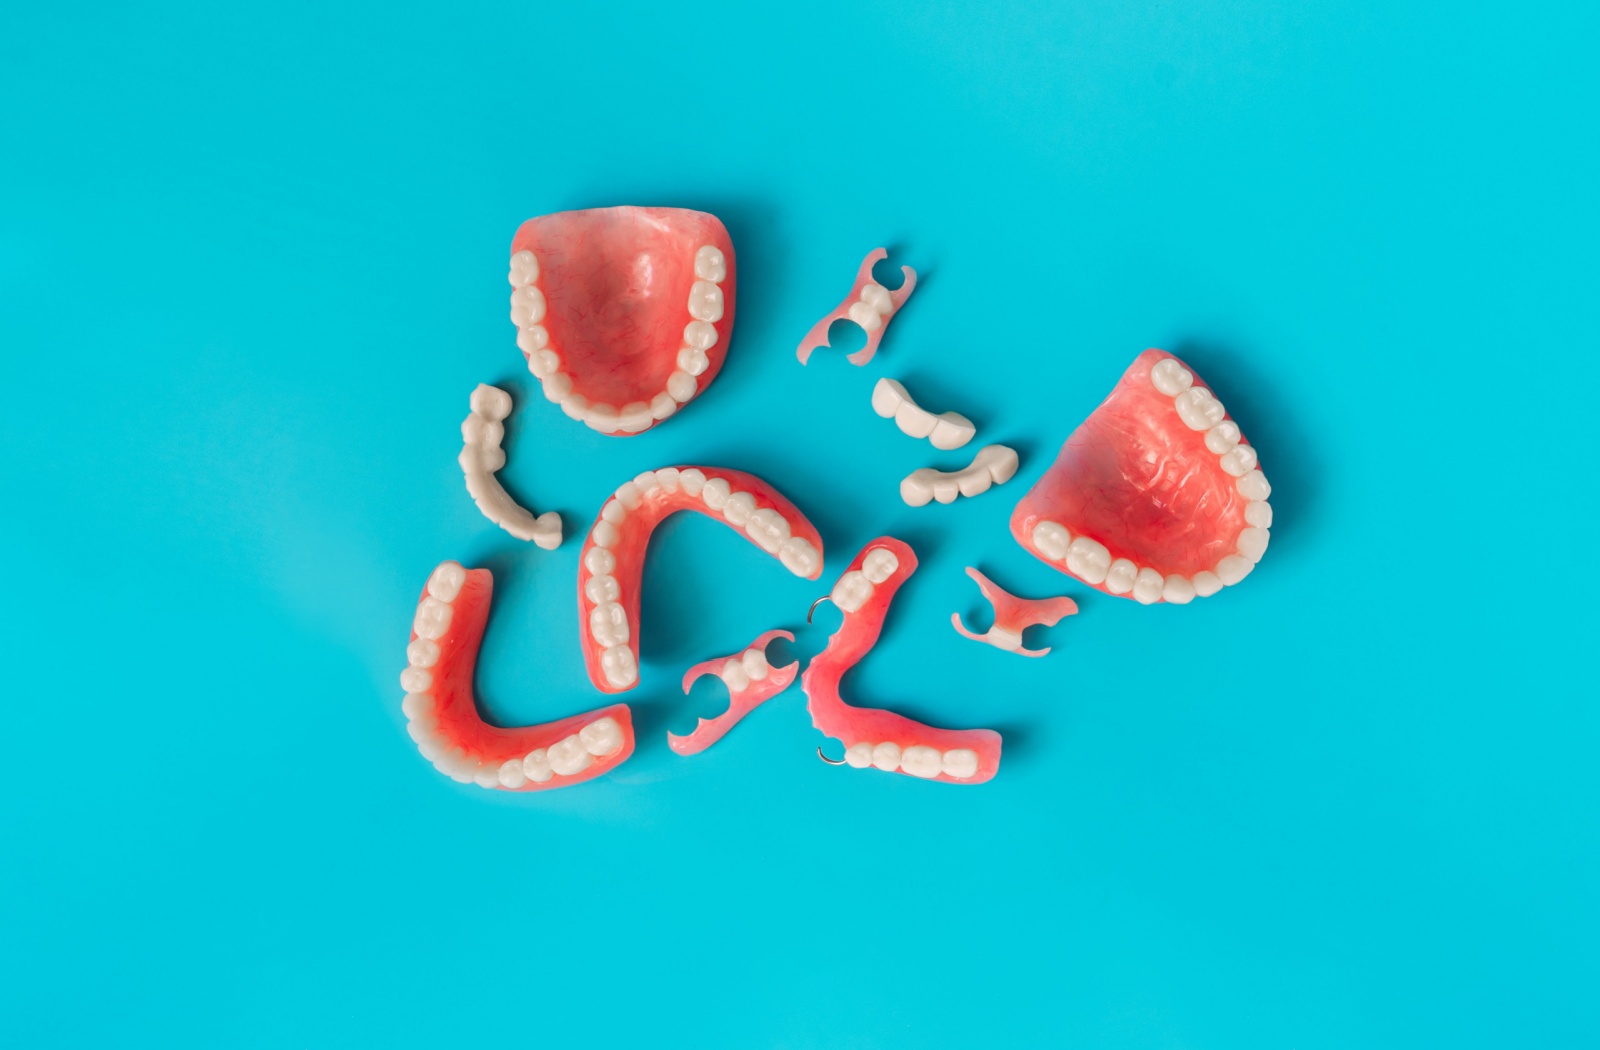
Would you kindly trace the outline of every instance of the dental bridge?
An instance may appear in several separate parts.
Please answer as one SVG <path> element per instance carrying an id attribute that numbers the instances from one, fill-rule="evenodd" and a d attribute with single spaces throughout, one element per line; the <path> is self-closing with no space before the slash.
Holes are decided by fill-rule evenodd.
<path id="1" fill-rule="evenodd" d="M 1047 565 L 1105 594 L 1145 604 L 1186 605 L 1244 581 L 1264 556 L 1273 523 L 1270 490 L 1255 448 L 1190 365 L 1153 348 L 1137 356 L 1101 405 L 1069 435 L 1053 463 L 1017 503 L 1009 522 L 1014 540 Z M 508 276 L 517 344 L 546 399 L 587 428 L 623 438 L 644 433 L 678 414 L 716 379 L 726 359 L 735 316 L 736 258 L 724 224 L 708 213 L 675 208 L 613 207 L 551 214 L 524 222 L 513 238 Z M 825 763 L 953 784 L 980 784 L 998 773 L 1003 740 L 994 730 L 933 728 L 888 710 L 853 706 L 840 693 L 841 680 L 877 643 L 891 602 L 918 566 L 910 545 L 884 535 L 864 546 L 805 617 L 826 601 L 840 609 L 842 624 L 808 665 L 770 663 L 768 645 L 793 633 L 769 628 L 740 650 L 693 665 L 682 677 L 685 694 L 700 677 L 716 676 L 728 691 L 728 708 L 686 735 L 666 734 L 673 752 L 692 756 L 715 744 L 751 711 L 800 680 L 814 728 L 843 745 L 843 757 Z M 498 791 L 538 791 L 584 784 L 627 761 L 636 745 L 630 707 L 620 701 L 539 725 L 510 729 L 488 725 L 479 714 L 473 679 L 494 585 L 490 571 L 445 560 L 430 573 L 417 605 L 401 681 L 407 730 L 423 757 L 452 780 Z M 642 472 L 613 489 L 582 538 L 577 583 L 581 652 L 590 682 L 600 694 L 624 693 L 639 685 L 640 589 L 649 536 L 667 516 L 686 510 L 721 521 L 798 578 L 820 580 L 824 566 L 823 539 L 808 518 L 771 483 L 746 472 L 694 463 Z M 481 383 L 471 394 L 458 458 L 469 494 L 486 517 L 517 538 L 551 551 L 563 543 L 562 519 L 552 512 L 536 515 L 513 500 L 495 475 L 505 465 L 504 424 L 513 407 L 506 391 Z M 888 327 L 916 289 L 917 272 L 903 265 L 901 286 L 890 291 L 871 276 L 888 252 L 879 247 L 863 259 L 847 296 L 809 330 L 795 355 L 804 366 L 836 320 L 850 320 L 866 332 L 866 346 L 846 359 L 859 367 L 873 361 Z M 1021 463 L 1012 447 L 990 443 L 961 463 L 918 467 L 899 482 L 900 497 L 913 508 L 980 496 L 1012 480 Z M 952 613 L 955 632 L 1005 653 L 1038 658 L 1051 651 L 1024 647 L 1024 630 L 1055 625 L 1079 610 L 1071 597 L 1017 598 L 974 568 L 966 569 L 994 610 L 993 626 L 979 635 Z M 931 412 L 896 379 L 881 377 L 872 390 L 871 409 L 925 449 L 944 454 L 969 444 L 980 427 L 960 411 Z"/>

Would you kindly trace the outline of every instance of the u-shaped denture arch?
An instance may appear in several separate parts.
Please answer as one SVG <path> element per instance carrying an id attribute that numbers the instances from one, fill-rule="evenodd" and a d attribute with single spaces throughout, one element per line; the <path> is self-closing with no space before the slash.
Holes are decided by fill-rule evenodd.
<path id="1" fill-rule="evenodd" d="M 814 726 L 828 736 L 840 740 L 845 746 L 844 763 L 856 768 L 871 768 L 957 784 L 979 784 L 992 778 L 999 768 L 1002 740 L 999 733 L 987 729 L 947 730 L 934 728 L 887 710 L 855 707 L 845 702 L 840 695 L 840 681 L 875 645 L 896 592 L 916 568 L 917 560 L 909 545 L 887 535 L 869 542 L 839 579 L 829 597 L 845 614 L 841 627 L 829 640 L 826 648 L 809 663 L 801 679 Z"/>
<path id="2" fill-rule="evenodd" d="M 406 694 L 402 702 L 408 731 L 422 755 L 453 780 L 498 790 L 537 791 L 567 787 L 596 778 L 623 763 L 632 753 L 635 741 L 629 706 L 620 703 L 536 726 L 508 729 L 488 725 L 478 714 L 473 683 L 476 661 L 491 605 L 492 575 L 487 569 L 466 569 L 457 562 L 445 561 L 431 574 L 418 605 L 407 653 L 408 665 L 400 680 Z"/>
<path id="3" fill-rule="evenodd" d="M 745 472 L 703 465 L 667 467 L 642 473 L 620 486 L 605 503 L 586 537 L 579 562 L 578 589 L 582 651 L 591 682 L 604 693 L 618 693 L 633 688 L 638 682 L 639 611 L 643 561 L 651 533 L 662 520 L 679 511 L 695 511 L 722 522 L 774 557 L 796 577 L 818 579 L 823 565 L 823 543 L 817 530 L 799 509 L 770 484 Z"/>
<path id="4" fill-rule="evenodd" d="M 716 675 L 728 689 L 730 700 L 728 711 L 712 719 L 699 718 L 695 731 L 685 737 L 668 732 L 669 747 L 679 755 L 691 755 L 703 751 L 719 740 L 751 711 L 762 703 L 784 691 L 793 683 L 798 671 L 798 661 L 774 668 L 767 659 L 766 647 L 779 637 L 793 643 L 794 635 L 786 630 L 770 630 L 760 635 L 739 652 L 698 663 L 686 672 L 681 685 L 686 695 L 695 681 L 708 675 Z"/>
<path id="5" fill-rule="evenodd" d="M 837 320 L 847 319 L 861 327 L 866 333 L 866 344 L 862 349 L 846 356 L 856 366 L 864 365 L 874 357 L 887 326 L 914 291 L 917 279 L 916 271 L 908 266 L 901 266 L 903 281 L 900 287 L 892 291 L 877 283 L 872 274 L 873 266 L 889 254 L 881 247 L 868 254 L 861 264 L 850 292 L 838 306 L 814 325 L 797 349 L 798 360 L 804 366 L 815 348 L 828 345 L 828 328 Z"/>
<path id="6" fill-rule="evenodd" d="M 1043 599 L 1024 599 L 1011 594 L 973 567 L 968 567 L 965 572 L 977 583 L 984 598 L 990 602 L 994 612 L 994 623 L 987 632 L 980 634 L 971 631 L 963 624 L 959 613 L 952 613 L 951 620 L 954 629 L 964 637 L 988 644 L 1003 651 L 1029 657 L 1043 657 L 1052 650 L 1048 646 L 1038 650 L 1031 650 L 1022 646 L 1023 631 L 1032 626 L 1055 626 L 1061 619 L 1079 612 L 1076 602 L 1065 596 Z"/>

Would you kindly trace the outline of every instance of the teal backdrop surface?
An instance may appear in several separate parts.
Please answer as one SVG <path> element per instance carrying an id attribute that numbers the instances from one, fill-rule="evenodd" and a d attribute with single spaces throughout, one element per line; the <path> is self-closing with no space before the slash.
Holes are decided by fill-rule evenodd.
<path id="1" fill-rule="evenodd" d="M 1597 259 L 1597 10 L 1590 4 L 489 4 L 243 4 L 10 4 L 0 16 L 0 514 L 8 662 L 0 807 L 0 1042 L 11 1047 L 691 1046 L 696 1048 L 1600 1046 L 1593 496 Z M 681 515 L 658 531 L 644 577 L 638 752 L 610 776 L 571 790 L 516 796 L 451 784 L 420 759 L 405 730 L 398 679 L 418 590 L 441 559 L 493 568 L 497 589 L 478 682 L 487 716 L 513 726 L 598 707 L 577 650 L 576 541 L 612 488 L 643 469 L 681 462 L 721 463 L 767 477 L 813 517 L 828 546 L 823 582 L 800 581 L 708 519 Z M 1277 513 L 1271 550 L 1243 584 L 1188 607 L 1139 607 L 1052 572 L 1011 541 L 1008 513 L 1138 352 L 1155 345 L 1188 358 L 1260 449 Z M 635 440 L 590 433 L 543 401 L 514 344 L 504 275 L 513 230 L 537 213 L 618 203 L 694 206 L 722 217 L 738 250 L 738 320 L 724 374 L 677 419 Z M 706 754 L 683 759 L 664 740 L 726 703 L 715 679 L 680 692 L 682 670 L 775 626 L 796 630 L 795 659 L 819 652 L 839 613 L 804 614 L 868 538 L 903 537 L 922 560 L 848 694 L 944 727 L 997 727 L 1006 737 L 999 777 L 970 790 L 822 764 L 798 686 L 760 708 Z M 1023 458 L 1011 484 L 955 506 L 905 507 L 896 482 L 915 467 L 964 461 L 908 440 L 867 406 L 879 375 L 967 416 Z M 469 391 L 483 381 L 512 391 L 507 487 L 565 519 L 569 542 L 551 553 L 511 539 L 472 507 L 455 460 Z M 801 369 L 794 347 L 880 243 L 922 281 L 867 368 L 824 350 Z M 950 613 L 988 622 L 966 565 L 1025 595 L 1072 594 L 1082 613 L 1038 635 L 1054 652 L 1030 662 L 955 637 Z"/>

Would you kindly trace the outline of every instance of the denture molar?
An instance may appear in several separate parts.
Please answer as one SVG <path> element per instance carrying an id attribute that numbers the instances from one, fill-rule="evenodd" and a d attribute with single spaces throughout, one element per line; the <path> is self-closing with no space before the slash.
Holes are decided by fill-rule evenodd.
<path id="1" fill-rule="evenodd" d="M 875 354 L 882 336 L 889 322 L 909 298 L 916 285 L 916 272 L 908 266 L 902 266 L 903 284 L 892 292 L 879 284 L 872 278 L 872 270 L 875 263 L 888 257 L 885 249 L 879 248 L 868 254 L 860 266 L 850 293 L 837 307 L 815 324 L 797 349 L 797 358 L 803 366 L 815 348 L 828 345 L 827 330 L 835 320 L 847 319 L 859 325 L 866 333 L 866 346 L 862 349 L 846 357 L 854 365 L 865 365 Z"/>
<path id="2" fill-rule="evenodd" d="M 546 397 L 569 416 L 602 433 L 630 435 L 644 432 L 671 416 L 714 379 L 723 362 L 733 322 L 735 281 L 732 245 L 723 224 L 712 215 L 683 209 L 617 207 L 558 213 L 529 220 L 516 233 L 510 265 L 511 317 L 518 330 L 517 342 Z M 685 353 L 692 368 L 679 367 Z"/>
<path id="3" fill-rule="evenodd" d="M 1130 597 L 1142 604 L 1186 604 L 1241 581 L 1264 555 L 1273 518 L 1267 499 L 1272 490 L 1258 464 L 1258 455 L 1211 390 L 1200 384 L 1193 370 L 1172 356 L 1153 349 L 1138 357 L 1103 404 L 1067 439 L 1055 464 L 1021 501 L 1012 516 L 1012 535 L 1038 557 L 1113 595 Z"/>
<path id="4" fill-rule="evenodd" d="M 975 434 L 976 427 L 967 417 L 952 411 L 935 414 L 917 404 L 902 383 L 886 377 L 878 380 L 872 394 L 871 405 L 876 414 L 884 418 L 893 419 L 899 429 L 908 436 L 919 439 L 926 438 L 937 449 L 952 450 L 966 445 Z"/>
<path id="5" fill-rule="evenodd" d="M 945 472 L 930 468 L 920 468 L 901 481 L 900 490 L 902 499 L 908 506 L 919 507 L 934 501 L 944 504 L 952 503 L 959 496 L 973 497 L 1010 480 L 1018 470 L 1019 460 L 1016 451 L 1003 445 L 989 445 L 980 450 L 968 466 L 957 472 Z"/>

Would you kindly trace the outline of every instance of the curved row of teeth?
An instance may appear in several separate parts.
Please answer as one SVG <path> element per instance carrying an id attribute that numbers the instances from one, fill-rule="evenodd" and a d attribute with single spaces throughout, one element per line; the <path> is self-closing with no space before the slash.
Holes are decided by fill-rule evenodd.
<path id="1" fill-rule="evenodd" d="M 637 664 L 631 648 L 627 615 L 621 603 L 620 585 L 615 576 L 616 558 L 612 550 L 621 539 L 621 529 L 630 512 L 638 508 L 643 499 L 657 493 L 680 493 L 702 500 L 707 508 L 744 532 L 797 576 L 809 579 L 819 567 L 819 553 L 806 538 L 791 535 L 790 523 L 774 508 L 758 508 L 755 495 L 734 491 L 726 478 L 708 477 L 697 468 L 665 468 L 644 472 L 620 486 L 604 506 L 589 536 L 590 545 L 584 556 L 584 594 L 592 604 L 588 628 L 601 653 L 601 667 L 609 683 L 621 689 L 637 682 Z"/>
<path id="2" fill-rule="evenodd" d="M 882 328 L 887 316 L 894 312 L 895 307 L 887 289 L 872 280 L 863 285 L 855 302 L 851 303 L 847 311 L 847 317 L 869 333 L 875 332 Z"/>
<path id="3" fill-rule="evenodd" d="M 717 672 L 718 677 L 723 681 L 730 693 L 737 693 L 747 688 L 754 682 L 764 681 L 773 670 L 763 649 L 757 648 L 750 648 L 739 654 L 728 658 Z"/>
<path id="4" fill-rule="evenodd" d="M 1015 475 L 1020 461 L 1015 450 L 1003 445 L 988 445 L 978 451 L 969 465 L 958 471 L 946 472 L 926 467 L 917 469 L 901 481 L 900 490 L 903 502 L 912 507 L 924 506 L 932 500 L 946 505 L 960 496 L 973 497 L 989 490 L 992 486 L 1006 483 Z"/>
<path id="5" fill-rule="evenodd" d="M 726 277 L 726 258 L 715 245 L 702 245 L 694 256 L 695 279 L 686 306 L 691 319 L 683 331 L 683 344 L 678 352 L 676 369 L 670 374 L 665 387 L 648 402 L 640 401 L 617 406 L 602 402 L 593 403 L 572 391 L 572 377 L 562 370 L 560 354 L 542 323 L 547 305 L 538 284 L 539 266 L 533 252 L 523 249 L 512 256 L 509 277 L 511 285 L 511 319 L 518 329 L 517 344 L 526 356 L 530 372 L 541 381 L 544 396 L 570 417 L 603 433 L 639 433 L 669 416 L 694 397 L 698 389 L 698 378 L 709 366 L 708 352 L 719 340 L 715 324 L 723 318 L 724 302 L 720 284 Z"/>
<path id="6" fill-rule="evenodd" d="M 1247 524 L 1237 536 L 1235 552 L 1221 558 L 1213 568 L 1195 573 L 1192 578 L 1140 566 L 1126 558 L 1111 559 L 1108 548 L 1087 536 L 1072 536 L 1062 524 L 1047 520 L 1036 523 L 1031 537 L 1034 547 L 1049 559 L 1064 563 L 1069 571 L 1090 584 L 1103 584 L 1111 594 L 1129 594 L 1143 605 L 1162 600 L 1174 604 L 1185 604 L 1197 597 L 1208 597 L 1244 579 L 1261 559 L 1269 543 L 1273 509 L 1267 501 L 1271 488 L 1257 465 L 1255 449 L 1240 443 L 1240 428 L 1226 417 L 1224 406 L 1206 389 L 1194 386 L 1192 374 L 1171 357 L 1158 362 L 1151 370 L 1151 381 L 1158 391 L 1173 398 L 1180 418 L 1191 430 L 1204 431 L 1207 448 L 1219 457 L 1221 468 L 1236 479 L 1236 489 L 1246 501 L 1244 515 Z"/>
<path id="7" fill-rule="evenodd" d="M 865 768 L 871 766 L 886 772 L 901 771 L 920 778 L 933 779 L 942 774 L 958 779 L 968 779 L 977 773 L 979 757 L 974 750 L 962 748 L 943 751 L 925 745 L 912 745 L 903 749 L 895 742 L 873 743 L 859 742 L 848 746 L 843 760 L 853 768 Z"/>
<path id="8" fill-rule="evenodd" d="M 562 541 L 562 523 L 558 514 L 552 510 L 538 516 L 516 503 L 493 475 L 505 465 L 506 456 L 502 446 L 505 420 L 511 412 L 511 397 L 504 390 L 481 383 L 470 396 L 470 414 L 462 423 L 463 448 L 458 458 L 469 494 L 485 517 L 519 539 L 529 540 L 545 550 L 555 550 Z"/>
<path id="9" fill-rule="evenodd" d="M 536 749 L 523 756 L 501 762 L 485 762 L 444 740 L 439 730 L 433 673 L 440 655 L 439 640 L 446 634 L 452 619 L 452 605 L 465 581 L 465 571 L 458 563 L 444 562 L 432 573 L 427 586 L 428 596 L 419 607 L 413 627 L 417 636 L 407 647 L 408 665 L 399 678 L 406 693 L 401 707 L 408 720 L 407 731 L 423 754 L 441 773 L 460 783 L 474 783 L 486 788 L 519 788 L 528 782 L 543 783 L 555 776 L 572 776 L 584 771 L 597 759 L 614 754 L 625 744 L 619 724 L 609 716 L 598 719 L 549 747 Z"/>
<path id="10" fill-rule="evenodd" d="M 957 412 L 951 411 L 936 414 L 918 404 L 900 382 L 884 376 L 878 380 L 872 392 L 871 403 L 874 412 L 881 417 L 893 419 L 899 429 L 908 436 L 919 439 L 926 438 L 937 450 L 952 450 L 965 446 L 975 435 L 976 429 L 971 420 Z"/>
<path id="11" fill-rule="evenodd" d="M 891 550 L 879 547 L 868 552 L 864 558 L 860 569 L 848 571 L 841 576 L 830 594 L 830 600 L 844 612 L 855 613 L 871 599 L 876 585 L 887 581 L 899 567 L 898 558 Z"/>

